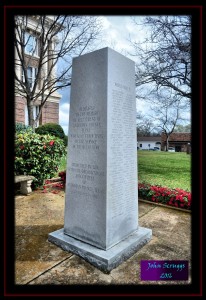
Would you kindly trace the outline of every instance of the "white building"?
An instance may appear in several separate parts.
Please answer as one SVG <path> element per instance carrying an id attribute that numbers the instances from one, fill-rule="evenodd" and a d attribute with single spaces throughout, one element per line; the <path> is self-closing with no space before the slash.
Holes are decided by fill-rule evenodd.
<path id="1" fill-rule="evenodd" d="M 160 151 L 161 149 L 161 136 L 154 137 L 154 136 L 146 136 L 142 137 L 137 137 L 137 145 L 138 149 L 143 150 L 150 150 L 155 148 L 155 147 L 159 148 Z"/>

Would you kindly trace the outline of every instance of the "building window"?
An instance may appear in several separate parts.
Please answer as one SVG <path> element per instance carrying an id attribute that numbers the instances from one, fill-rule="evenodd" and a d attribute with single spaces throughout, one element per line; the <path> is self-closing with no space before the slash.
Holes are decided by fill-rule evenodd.
<path id="1" fill-rule="evenodd" d="M 31 55 L 37 55 L 39 54 L 38 43 L 38 39 L 34 36 L 27 32 L 26 31 L 24 35 L 25 49 L 25 53 Z"/>
<path id="2" fill-rule="evenodd" d="M 140 147 L 142 147 L 142 144 L 140 144 Z"/>
<path id="3" fill-rule="evenodd" d="M 36 78 L 37 72 L 37 68 L 32 67 L 28 66 L 30 67 L 27 67 L 27 76 L 30 88 L 32 89 Z M 23 68 L 22 71 L 22 76 L 23 82 L 25 82 L 25 78 L 23 72 Z"/>

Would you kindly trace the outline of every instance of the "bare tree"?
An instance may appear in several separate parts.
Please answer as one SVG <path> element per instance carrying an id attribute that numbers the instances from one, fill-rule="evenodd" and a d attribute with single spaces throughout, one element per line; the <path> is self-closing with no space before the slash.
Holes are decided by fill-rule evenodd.
<path id="1" fill-rule="evenodd" d="M 144 136 L 148 136 L 152 135 L 153 128 L 154 126 L 152 122 L 151 118 L 148 118 L 145 116 L 140 112 L 136 114 L 136 122 L 137 136 L 139 137 Z"/>
<path id="2" fill-rule="evenodd" d="M 146 85 L 149 91 L 160 90 L 165 87 L 173 90 L 176 95 L 189 100 L 191 99 L 191 16 L 183 15 L 185 16 L 155 16 L 143 18 L 143 22 L 138 23 L 137 19 L 133 18 L 136 25 L 144 26 L 144 29 L 149 27 L 149 35 L 142 43 L 134 41 L 131 41 L 135 51 L 134 55 L 137 57 L 136 72 L 136 85 L 137 87 L 138 96 L 141 97 L 142 85 Z M 143 97 L 145 97 L 145 89 L 144 92 Z"/>
<path id="3" fill-rule="evenodd" d="M 182 132 L 187 133 L 191 132 L 191 124 L 186 124 L 188 125 L 177 125 L 174 130 L 174 132 Z"/>
<path id="4" fill-rule="evenodd" d="M 41 115 L 43 107 L 50 96 L 58 90 L 71 84 L 71 79 L 72 57 L 81 55 L 87 51 L 91 50 L 101 31 L 100 21 L 97 17 L 89 16 L 52 16 L 38 15 L 34 16 L 15 16 L 15 36 L 14 40 L 15 54 L 15 94 L 25 97 L 28 109 L 28 114 L 29 124 L 34 128 Z M 39 112 L 34 120 L 32 107 L 38 103 L 39 107 Z M 31 72 L 34 72 L 31 66 L 35 66 L 35 74 Z M 32 26 L 28 26 L 32 19 L 33 21 Z M 61 68 L 56 66 L 61 61 Z"/>
<path id="5" fill-rule="evenodd" d="M 165 92 L 161 94 L 160 93 L 156 93 L 156 97 L 154 97 L 152 108 L 153 113 L 151 117 L 156 125 L 156 127 L 161 129 L 161 130 L 166 136 L 166 151 L 168 151 L 169 144 L 169 140 L 170 136 L 174 131 L 176 127 L 181 121 L 185 120 L 184 114 L 186 109 L 187 105 L 183 102 L 181 97 L 178 97 L 172 94 L 168 94 L 168 90 L 165 90 Z"/>

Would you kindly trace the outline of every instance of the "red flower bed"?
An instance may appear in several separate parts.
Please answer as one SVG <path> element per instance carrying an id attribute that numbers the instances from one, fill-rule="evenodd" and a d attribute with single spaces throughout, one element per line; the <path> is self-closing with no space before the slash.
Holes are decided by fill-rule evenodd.
<path id="1" fill-rule="evenodd" d="M 139 183 L 138 186 L 138 193 L 140 198 L 154 202 L 159 203 L 165 204 L 171 206 L 182 208 L 190 210 L 191 208 L 191 193 L 187 191 L 178 188 L 174 189 L 170 189 L 166 187 L 156 186 L 155 186 L 148 184 L 143 183 Z"/>
<path id="2" fill-rule="evenodd" d="M 61 171 L 63 172 L 59 172 L 58 176 L 59 174 L 59 177 L 61 177 L 61 179 L 65 185 L 66 181 L 66 171 Z"/>
<path id="3" fill-rule="evenodd" d="M 54 181 L 54 183 L 50 180 L 45 180 L 45 185 L 42 186 L 42 188 L 38 188 L 37 190 L 42 190 L 42 193 L 46 193 L 50 192 L 54 194 L 59 194 L 61 190 L 63 190 L 65 187 L 64 183 L 59 182 L 55 183 Z"/>
<path id="4" fill-rule="evenodd" d="M 138 192 L 139 198 L 141 198 L 153 202 L 165 204 L 171 206 L 182 208 L 186 209 L 191 210 L 191 193 L 187 191 L 178 188 L 174 189 L 171 189 L 167 187 L 157 186 L 152 185 L 144 183 L 139 183 L 138 186 Z M 66 180 L 66 171 L 63 171 L 58 174 L 61 178 L 64 184 L 65 184 Z"/>

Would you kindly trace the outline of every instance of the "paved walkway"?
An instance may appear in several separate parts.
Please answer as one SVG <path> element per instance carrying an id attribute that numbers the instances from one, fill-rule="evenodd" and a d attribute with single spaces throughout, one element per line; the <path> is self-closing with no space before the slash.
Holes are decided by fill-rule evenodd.
<path id="1" fill-rule="evenodd" d="M 142 259 L 147 260 L 188 260 L 191 269 L 191 255 L 190 251 L 191 247 L 191 214 L 189 213 L 145 203 L 139 201 L 139 225 L 144 227 L 151 228 L 153 232 L 152 240 L 142 248 L 133 256 L 116 268 L 112 270 L 109 274 L 105 274 L 79 257 L 71 253 L 64 251 L 47 240 L 49 233 L 61 228 L 64 226 L 64 199 L 65 195 L 63 191 L 56 195 L 50 192 L 46 193 L 42 193 L 42 191 L 36 191 L 27 196 L 16 196 L 15 214 L 16 224 L 16 247 L 15 278 L 16 284 L 31 285 L 33 284 L 48 285 L 99 284 L 126 284 L 145 285 L 154 284 L 152 281 L 140 281 L 140 262 Z M 189 284 L 191 281 L 190 275 L 188 281 L 170 281 L 169 284 Z M 168 284 L 168 281 L 157 281 L 155 284 Z"/>

